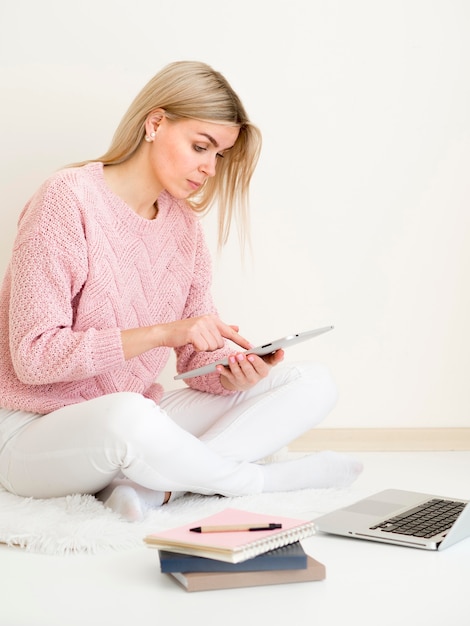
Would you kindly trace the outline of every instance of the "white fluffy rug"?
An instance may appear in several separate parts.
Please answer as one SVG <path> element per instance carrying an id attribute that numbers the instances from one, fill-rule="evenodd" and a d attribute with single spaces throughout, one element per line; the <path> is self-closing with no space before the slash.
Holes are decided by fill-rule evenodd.
<path id="1" fill-rule="evenodd" d="M 310 519 L 322 513 L 355 501 L 358 497 L 357 490 L 314 489 L 291 492 L 229 498 L 188 494 L 161 508 L 149 511 L 142 522 L 129 524 L 90 495 L 75 495 L 45 500 L 19 497 L 0 489 L 0 543 L 18 546 L 28 551 L 52 555 L 79 553 L 98 553 L 136 548 L 143 545 L 143 538 L 146 534 L 192 521 L 231 506 L 254 511 Z"/>

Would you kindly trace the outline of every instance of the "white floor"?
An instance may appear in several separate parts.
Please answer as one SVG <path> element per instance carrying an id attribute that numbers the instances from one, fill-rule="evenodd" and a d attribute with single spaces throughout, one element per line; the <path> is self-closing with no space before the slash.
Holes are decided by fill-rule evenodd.
<path id="1" fill-rule="evenodd" d="M 327 579 L 320 582 L 194 593 L 187 593 L 159 571 L 156 552 L 148 548 L 94 556 L 51 557 L 26 553 L 20 549 L 0 546 L 0 626 L 112 626 L 159 624 L 183 626 L 205 622 L 227 626 L 251 626 L 257 624 L 296 626 L 311 625 L 395 626 L 398 621 L 405 626 L 414 625 L 470 624 L 470 603 L 468 599 L 470 575 L 470 539 L 438 553 L 318 535 L 302 542 L 306 551 L 326 565 Z M 390 487 L 403 488 L 470 499 L 470 452 L 368 453 L 355 454 L 365 463 L 365 471 L 353 487 L 362 495 Z"/>

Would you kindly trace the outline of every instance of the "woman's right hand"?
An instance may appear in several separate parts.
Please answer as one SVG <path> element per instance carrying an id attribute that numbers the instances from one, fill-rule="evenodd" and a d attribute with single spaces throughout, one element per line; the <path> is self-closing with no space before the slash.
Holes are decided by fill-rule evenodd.
<path id="1" fill-rule="evenodd" d="M 156 347 L 166 347 L 177 348 L 191 343 L 196 351 L 214 351 L 224 346 L 224 339 L 228 339 L 245 350 L 253 347 L 249 341 L 238 334 L 239 326 L 226 324 L 214 314 L 205 315 L 152 326 L 121 331 L 122 342 L 125 359 L 130 359 Z"/>
<path id="2" fill-rule="evenodd" d="M 185 319 L 165 324 L 161 324 L 156 327 L 161 337 L 161 346 L 174 347 L 180 347 L 191 343 L 196 351 L 214 351 L 224 346 L 224 339 L 228 339 L 244 349 L 249 349 L 253 345 L 238 333 L 239 327 L 235 325 L 228 325 L 223 322 L 215 315 L 211 314 L 207 314 L 199 317 Z"/>

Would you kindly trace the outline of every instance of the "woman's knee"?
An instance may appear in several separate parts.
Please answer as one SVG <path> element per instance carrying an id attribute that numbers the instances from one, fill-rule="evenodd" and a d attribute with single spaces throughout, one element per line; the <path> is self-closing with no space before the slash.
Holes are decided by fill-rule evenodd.
<path id="1" fill-rule="evenodd" d="M 148 431 L 148 427 L 150 423 L 155 423 L 155 414 L 158 408 L 154 401 L 147 398 L 138 393 L 128 392 L 120 392 L 113 394 L 109 394 L 100 398 L 99 416 L 97 420 L 104 431 L 125 441 L 128 441 Z"/>
<path id="2" fill-rule="evenodd" d="M 318 388 L 322 389 L 325 395 L 330 398 L 332 404 L 335 404 L 338 398 L 338 388 L 330 370 L 325 364 L 313 362 L 308 362 L 303 364 L 304 375 L 313 388 Z"/>
<path id="3" fill-rule="evenodd" d="M 302 387 L 304 393 L 309 400 L 316 405 L 321 404 L 325 414 L 330 411 L 334 407 L 338 400 L 339 394 L 338 389 L 331 372 L 327 366 L 321 363 L 307 361 L 294 363 L 288 366 L 292 379 L 295 379 L 300 387 Z"/>

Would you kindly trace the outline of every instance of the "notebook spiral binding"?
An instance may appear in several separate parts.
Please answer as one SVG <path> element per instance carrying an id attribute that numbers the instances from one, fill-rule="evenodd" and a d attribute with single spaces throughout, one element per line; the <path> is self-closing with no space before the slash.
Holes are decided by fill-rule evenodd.
<path id="1" fill-rule="evenodd" d="M 242 554 L 248 558 L 252 558 L 268 551 L 285 546 L 313 535 L 315 532 L 315 523 L 313 521 L 299 528 L 294 528 L 278 534 L 271 539 L 263 538 L 241 547 L 235 550 L 236 553 Z"/>

